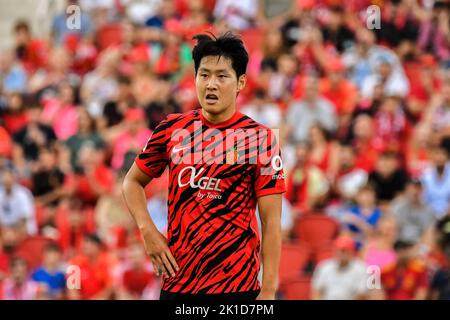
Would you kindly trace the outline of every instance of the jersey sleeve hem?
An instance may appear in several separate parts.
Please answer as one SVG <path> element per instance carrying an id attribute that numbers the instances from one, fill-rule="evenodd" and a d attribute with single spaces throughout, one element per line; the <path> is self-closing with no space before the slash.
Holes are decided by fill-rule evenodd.
<path id="1" fill-rule="evenodd" d="M 148 176 L 152 178 L 157 178 L 158 176 L 141 162 L 142 161 L 136 160 L 135 161 L 135 162 L 138 168 Z"/>
<path id="2" fill-rule="evenodd" d="M 256 196 L 257 198 L 260 197 L 273 194 L 285 193 L 286 191 L 286 189 L 282 187 L 280 188 L 274 188 L 259 190 L 261 191 L 256 191 Z"/>

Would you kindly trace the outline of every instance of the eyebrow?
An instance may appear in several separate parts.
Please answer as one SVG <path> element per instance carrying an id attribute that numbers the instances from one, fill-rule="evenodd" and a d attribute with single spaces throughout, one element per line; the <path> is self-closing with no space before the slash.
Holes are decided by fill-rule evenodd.
<path id="1" fill-rule="evenodd" d="M 229 73 L 228 70 L 224 69 L 219 69 L 214 71 L 216 73 Z M 199 72 L 210 72 L 212 71 L 206 68 L 203 67 L 199 69 Z"/>

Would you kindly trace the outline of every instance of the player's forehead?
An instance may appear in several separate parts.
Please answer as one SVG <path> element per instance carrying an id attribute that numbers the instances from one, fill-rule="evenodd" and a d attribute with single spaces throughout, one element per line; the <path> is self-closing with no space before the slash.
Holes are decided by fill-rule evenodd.
<path id="1" fill-rule="evenodd" d="M 223 72 L 234 73 L 234 71 L 232 67 L 232 62 L 230 58 L 222 56 L 206 56 L 201 59 L 199 66 L 199 71 L 204 71 L 217 73 L 218 72 Z"/>

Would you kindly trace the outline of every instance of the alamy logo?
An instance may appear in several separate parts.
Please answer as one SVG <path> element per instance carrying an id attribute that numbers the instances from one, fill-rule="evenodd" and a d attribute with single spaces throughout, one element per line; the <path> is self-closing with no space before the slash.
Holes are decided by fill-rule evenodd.
<path id="1" fill-rule="evenodd" d="M 209 128 L 204 131 L 200 120 L 193 123 L 193 130 L 181 129 L 175 130 L 171 135 L 172 149 L 169 150 L 172 163 L 177 164 L 193 165 L 201 163 L 210 164 L 226 164 L 230 165 L 251 164 L 258 164 L 261 168 L 261 175 L 272 175 L 277 174 L 283 169 L 283 162 L 280 156 L 278 141 L 279 133 L 277 129 L 270 130 L 262 129 L 227 129 L 223 131 Z M 151 138 L 146 144 L 151 144 Z"/>
<path id="2" fill-rule="evenodd" d="M 68 15 L 66 21 L 66 25 L 69 30 L 80 30 L 81 28 L 81 10 L 79 6 L 75 5 L 69 5 L 66 10 L 66 14 Z"/>
<path id="3" fill-rule="evenodd" d="M 381 11 L 379 6 L 375 5 L 370 5 L 366 10 L 366 15 L 367 13 L 366 20 L 366 26 L 369 30 L 380 29 L 381 29 Z"/>
<path id="4" fill-rule="evenodd" d="M 367 282 L 367 288 L 371 290 L 377 289 L 381 289 L 381 270 L 379 266 L 377 265 L 369 265 L 366 270 L 368 275 Z"/>
<path id="5" fill-rule="evenodd" d="M 75 265 L 71 265 L 67 267 L 66 272 L 66 285 L 67 289 L 72 290 L 80 290 L 81 288 L 81 271 L 79 266 Z"/>

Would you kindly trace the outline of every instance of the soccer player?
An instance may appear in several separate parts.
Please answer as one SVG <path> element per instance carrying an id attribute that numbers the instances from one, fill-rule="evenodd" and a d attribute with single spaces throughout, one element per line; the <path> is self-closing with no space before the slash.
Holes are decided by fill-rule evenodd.
<path id="1" fill-rule="evenodd" d="M 123 181 L 123 193 L 128 207 L 140 230 L 147 253 L 159 275 L 164 275 L 160 299 L 164 300 L 209 298 L 216 297 L 229 300 L 248 299 L 270 300 L 275 298 L 281 246 L 281 229 L 280 224 L 282 193 L 286 191 L 279 147 L 273 131 L 238 111 L 236 107 L 236 97 L 245 86 L 248 54 L 241 39 L 229 32 L 221 36 L 198 35 L 193 38 L 198 41 L 192 52 L 194 62 L 196 89 L 201 108 L 187 113 L 169 115 L 157 126 L 142 152 L 138 156 Z M 144 189 L 151 180 L 160 176 L 168 165 L 169 169 L 168 218 L 167 238 L 157 230 L 147 210 Z M 262 248 L 260 241 L 257 218 L 255 212 L 257 204 L 260 218 L 262 233 Z M 262 282 L 258 278 L 260 268 L 260 248 L 263 261 Z"/>

